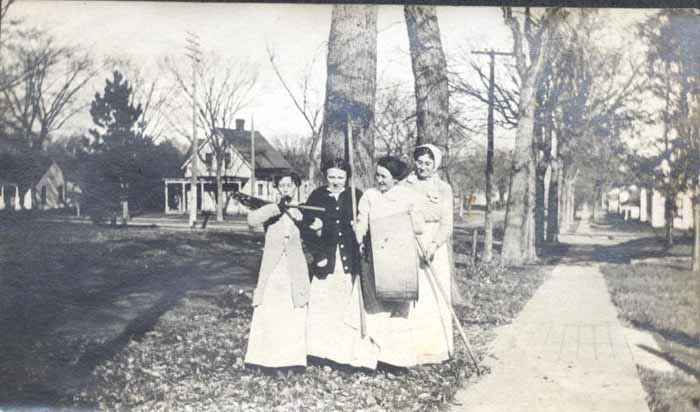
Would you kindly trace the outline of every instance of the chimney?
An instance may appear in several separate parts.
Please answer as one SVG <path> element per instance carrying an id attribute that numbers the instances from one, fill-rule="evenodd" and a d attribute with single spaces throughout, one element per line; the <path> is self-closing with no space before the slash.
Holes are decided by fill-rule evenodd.
<path id="1" fill-rule="evenodd" d="M 239 131 L 244 131 L 244 127 L 245 121 L 244 119 L 237 119 L 235 120 L 236 130 Z"/>

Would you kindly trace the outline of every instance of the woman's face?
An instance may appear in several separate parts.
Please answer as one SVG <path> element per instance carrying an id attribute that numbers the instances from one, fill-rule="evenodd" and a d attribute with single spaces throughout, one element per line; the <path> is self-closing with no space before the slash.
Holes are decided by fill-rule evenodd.
<path id="1" fill-rule="evenodd" d="M 326 176 L 328 187 L 331 192 L 337 193 L 343 191 L 346 185 L 347 179 L 347 174 L 344 170 L 337 168 L 329 168 L 326 172 Z"/>
<path id="2" fill-rule="evenodd" d="M 415 160 L 416 170 L 418 177 L 423 179 L 431 177 L 435 171 L 435 163 L 433 159 L 427 154 L 423 154 Z"/>
<path id="3" fill-rule="evenodd" d="M 377 165 L 376 171 L 376 175 L 377 187 L 379 191 L 383 193 L 387 191 L 393 187 L 397 182 L 392 175 L 389 170 L 382 166 Z"/>
<path id="4" fill-rule="evenodd" d="M 296 187 L 293 180 L 290 176 L 285 176 L 280 179 L 277 185 L 277 188 L 281 196 L 293 196 L 295 191 Z"/>

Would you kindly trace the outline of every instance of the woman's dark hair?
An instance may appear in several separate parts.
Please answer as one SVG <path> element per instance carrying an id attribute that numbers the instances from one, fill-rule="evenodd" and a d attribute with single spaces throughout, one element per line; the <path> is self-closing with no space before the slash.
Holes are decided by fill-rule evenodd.
<path id="1" fill-rule="evenodd" d="M 420 146 L 415 149 L 413 156 L 414 160 L 416 160 L 420 157 L 427 154 L 433 161 L 435 161 L 435 157 L 432 151 L 427 147 Z"/>
<path id="2" fill-rule="evenodd" d="M 330 160 L 323 163 L 321 169 L 324 176 L 327 176 L 328 169 L 334 168 L 342 170 L 346 172 L 348 180 L 350 179 L 351 175 L 351 168 L 349 163 L 341 158 L 336 158 Z"/>
<path id="3" fill-rule="evenodd" d="M 285 177 L 290 177 L 294 184 L 298 187 L 301 185 L 301 179 L 299 175 L 295 172 L 291 171 L 287 172 L 283 172 L 274 176 L 274 181 L 273 179 L 274 187 L 277 188 L 280 181 Z"/>
<path id="4" fill-rule="evenodd" d="M 404 178 L 408 169 L 406 163 L 396 157 L 392 156 L 385 156 L 378 159 L 377 164 L 382 167 L 386 168 L 391 174 L 394 179 L 399 180 Z"/>

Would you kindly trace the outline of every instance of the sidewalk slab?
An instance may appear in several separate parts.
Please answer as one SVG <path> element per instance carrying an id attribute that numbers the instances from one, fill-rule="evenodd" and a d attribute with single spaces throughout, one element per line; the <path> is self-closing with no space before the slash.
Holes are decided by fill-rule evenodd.
<path id="1" fill-rule="evenodd" d="M 469 411 L 474 412 L 564 411 L 571 412 L 641 412 L 648 411 L 645 394 L 638 377 L 633 352 L 625 330 L 617 319 L 617 312 L 611 301 L 603 276 L 596 265 L 558 265 L 551 276 L 535 294 L 511 325 L 501 328 L 484 363 L 491 367 L 491 373 L 473 385 L 462 389 L 456 396 L 453 412 Z"/>

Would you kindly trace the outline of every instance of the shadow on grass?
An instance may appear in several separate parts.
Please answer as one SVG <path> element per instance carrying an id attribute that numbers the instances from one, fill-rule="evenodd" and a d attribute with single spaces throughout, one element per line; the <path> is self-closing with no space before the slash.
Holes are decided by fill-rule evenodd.
<path id="1" fill-rule="evenodd" d="M 57 224 L 22 222 L 10 224 L 5 220 L 0 245 L 0 327 L 3 331 L 0 351 L 0 404 L 70 404 L 74 389 L 87 379 L 96 365 L 110 358 L 132 339 L 138 339 L 151 329 L 162 315 L 190 293 L 233 285 L 237 288 L 250 288 L 254 286 L 261 250 L 259 235 L 226 233 L 172 232 L 127 228 L 107 228 L 81 224 Z"/>
<path id="2" fill-rule="evenodd" d="M 687 347 L 689 348 L 700 349 L 700 339 L 678 330 L 655 327 L 651 322 L 646 321 L 642 322 L 633 319 L 629 321 L 635 328 L 655 333 L 661 336 L 665 339 Z"/>
<path id="3" fill-rule="evenodd" d="M 640 344 L 638 347 L 664 360 L 670 364 L 696 379 L 700 384 L 700 370 L 696 369 L 689 365 L 684 362 L 680 361 L 670 354 L 666 352 L 662 352 L 646 345 Z"/>
<path id="4" fill-rule="evenodd" d="M 614 244 L 568 244 L 564 243 L 545 245 L 541 250 L 540 255 L 544 261 L 550 264 L 556 264 L 563 263 L 567 264 L 584 265 L 603 263 L 626 264 L 630 263 L 632 259 L 661 258 L 666 257 L 687 256 L 681 248 L 690 244 L 691 239 L 684 237 L 676 239 L 676 244 L 674 248 L 667 247 L 663 239 L 655 236 L 634 238 Z M 601 237 L 609 242 L 620 238 L 613 235 L 603 234 L 595 234 L 590 237 Z"/>

